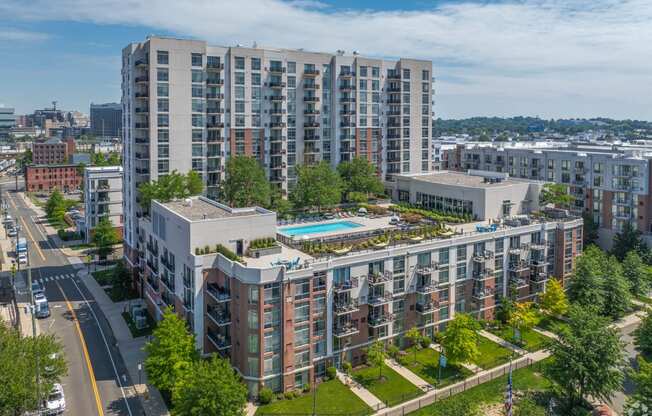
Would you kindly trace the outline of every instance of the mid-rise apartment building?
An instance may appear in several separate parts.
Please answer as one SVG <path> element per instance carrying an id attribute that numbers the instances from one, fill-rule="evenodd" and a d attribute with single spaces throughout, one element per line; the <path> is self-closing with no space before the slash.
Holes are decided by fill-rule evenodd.
<path id="1" fill-rule="evenodd" d="M 644 146 L 607 144 L 603 145 L 561 144 L 502 145 L 498 146 L 484 143 L 469 143 L 448 151 L 449 169 L 465 171 L 471 169 L 509 173 L 510 177 L 523 178 L 566 184 L 574 200 L 572 208 L 578 214 L 583 213 L 590 214 L 599 227 L 600 245 L 604 248 L 610 248 L 614 235 L 623 229 L 624 223 L 631 223 L 640 230 L 649 242 L 652 238 L 652 201 L 651 190 L 652 148 Z"/>
<path id="2" fill-rule="evenodd" d="M 87 167 L 84 171 L 84 233 L 87 243 L 92 240 L 93 231 L 101 219 L 105 217 L 109 219 L 119 235 L 122 235 L 123 227 L 122 195 L 123 177 L 123 170 L 121 166 L 107 166 L 105 167 Z"/>
<path id="3" fill-rule="evenodd" d="M 399 340 L 401 334 L 414 326 L 430 337 L 459 312 L 471 313 L 481 319 L 492 319 L 496 305 L 502 296 L 513 296 L 520 300 L 534 300 L 551 278 L 565 279 L 572 271 L 576 257 L 582 250 L 582 220 L 555 209 L 545 216 L 525 215 L 522 210 L 491 227 L 478 228 L 476 223 L 455 226 L 455 232 L 405 239 L 395 238 L 387 243 L 371 245 L 364 243 L 373 237 L 399 232 L 401 227 L 390 225 L 389 216 L 339 219 L 307 224 L 278 225 L 275 213 L 258 207 L 233 209 L 203 197 L 195 197 L 182 201 L 152 202 L 151 217 L 142 221 L 136 245 L 141 255 L 134 266 L 140 270 L 139 287 L 153 316 L 159 318 L 167 306 L 186 319 L 197 336 L 197 346 L 203 354 L 216 352 L 230 358 L 232 364 L 242 375 L 253 397 L 265 385 L 276 391 L 298 388 L 313 381 L 313 375 L 322 375 L 327 367 L 347 361 L 355 365 L 363 363 L 366 347 L 375 340 Z M 315 245 L 321 247 L 335 241 L 331 251 L 311 250 Z M 267 246 L 251 244 L 260 239 L 272 239 L 275 243 Z"/>
<path id="4" fill-rule="evenodd" d="M 32 162 L 37 165 L 60 164 L 65 164 L 70 162 L 70 157 L 75 151 L 75 142 L 73 138 L 68 138 L 64 140 L 56 138 L 52 138 L 47 140 L 39 142 L 34 142 L 32 146 Z"/>
<path id="5" fill-rule="evenodd" d="M 136 240 L 137 217 L 144 213 L 137 203 L 136 189 L 139 183 L 155 179 L 174 170 L 184 173 L 192 169 L 201 173 L 205 180 L 207 197 L 215 198 L 223 178 L 226 158 L 235 155 L 248 155 L 260 160 L 270 181 L 286 196 L 295 183 L 297 165 L 329 161 L 333 166 L 357 156 L 366 158 L 374 163 L 382 177 L 430 170 L 432 98 L 432 62 L 403 58 L 393 61 L 368 58 L 357 55 L 318 53 L 299 50 L 212 46 L 203 41 L 149 37 L 146 41 L 129 45 L 122 52 L 122 88 L 125 185 L 125 243 L 132 258 Z"/>

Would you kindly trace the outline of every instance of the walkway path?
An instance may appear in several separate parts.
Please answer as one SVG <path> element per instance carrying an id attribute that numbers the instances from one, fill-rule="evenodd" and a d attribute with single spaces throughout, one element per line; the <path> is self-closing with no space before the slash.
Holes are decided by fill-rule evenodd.
<path id="1" fill-rule="evenodd" d="M 432 385 L 407 368 L 401 365 L 392 359 L 386 359 L 385 364 L 395 371 L 410 382 L 423 391 L 428 391 L 432 389 Z"/>
<path id="2" fill-rule="evenodd" d="M 526 355 L 527 351 L 489 332 L 484 330 L 479 330 L 479 334 L 498 344 L 515 352 L 520 355 Z"/>
<path id="3" fill-rule="evenodd" d="M 532 329 L 536 332 L 552 339 L 558 339 L 559 337 L 557 334 L 553 333 L 553 332 L 538 328 L 539 327 L 533 327 Z"/>
<path id="4" fill-rule="evenodd" d="M 376 410 L 381 409 L 385 407 L 384 403 L 361 385 L 354 380 L 349 376 L 342 372 L 341 373 L 338 369 L 337 373 L 337 377 L 342 383 L 350 388 L 352 392 L 358 396 L 362 400 L 370 407 Z"/>

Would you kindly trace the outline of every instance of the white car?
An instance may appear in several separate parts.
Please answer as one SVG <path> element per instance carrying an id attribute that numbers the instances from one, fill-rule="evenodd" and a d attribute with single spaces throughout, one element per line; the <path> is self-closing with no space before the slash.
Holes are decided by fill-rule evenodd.
<path id="1" fill-rule="evenodd" d="M 18 255 L 18 263 L 22 265 L 23 264 L 27 264 L 27 258 L 26 254 L 22 253 Z"/>
<path id="2" fill-rule="evenodd" d="M 66 407 L 64 392 L 62 387 L 60 383 L 55 383 L 53 388 L 48 397 L 45 404 L 45 411 L 49 414 L 59 414 L 64 412 Z"/>
<path id="3" fill-rule="evenodd" d="M 7 234 L 8 234 L 9 237 L 16 237 L 17 235 L 18 234 L 16 229 L 14 228 L 10 228 Z"/>

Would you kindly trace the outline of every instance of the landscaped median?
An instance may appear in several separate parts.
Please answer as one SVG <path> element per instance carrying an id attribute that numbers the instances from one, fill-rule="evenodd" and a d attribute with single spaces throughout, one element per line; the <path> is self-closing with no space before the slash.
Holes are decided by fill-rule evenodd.
<path id="1" fill-rule="evenodd" d="M 356 416 L 370 415 L 374 412 L 346 386 L 336 379 L 320 383 L 317 387 L 315 395 L 315 410 L 317 414 L 336 414 Z M 313 413 L 313 394 L 310 392 L 299 397 L 290 399 L 285 399 L 283 395 L 279 395 L 277 400 L 269 404 L 261 406 L 257 409 L 256 416 L 271 415 L 303 414 L 307 415 Z"/>

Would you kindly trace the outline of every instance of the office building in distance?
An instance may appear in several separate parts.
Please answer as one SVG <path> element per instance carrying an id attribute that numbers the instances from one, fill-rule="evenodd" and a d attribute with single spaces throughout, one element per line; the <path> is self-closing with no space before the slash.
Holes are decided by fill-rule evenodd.
<path id="1" fill-rule="evenodd" d="M 94 136 L 99 137 L 121 137 L 122 125 L 122 105 L 118 103 L 95 104 L 91 103 L 90 108 L 90 115 L 91 131 Z"/>

